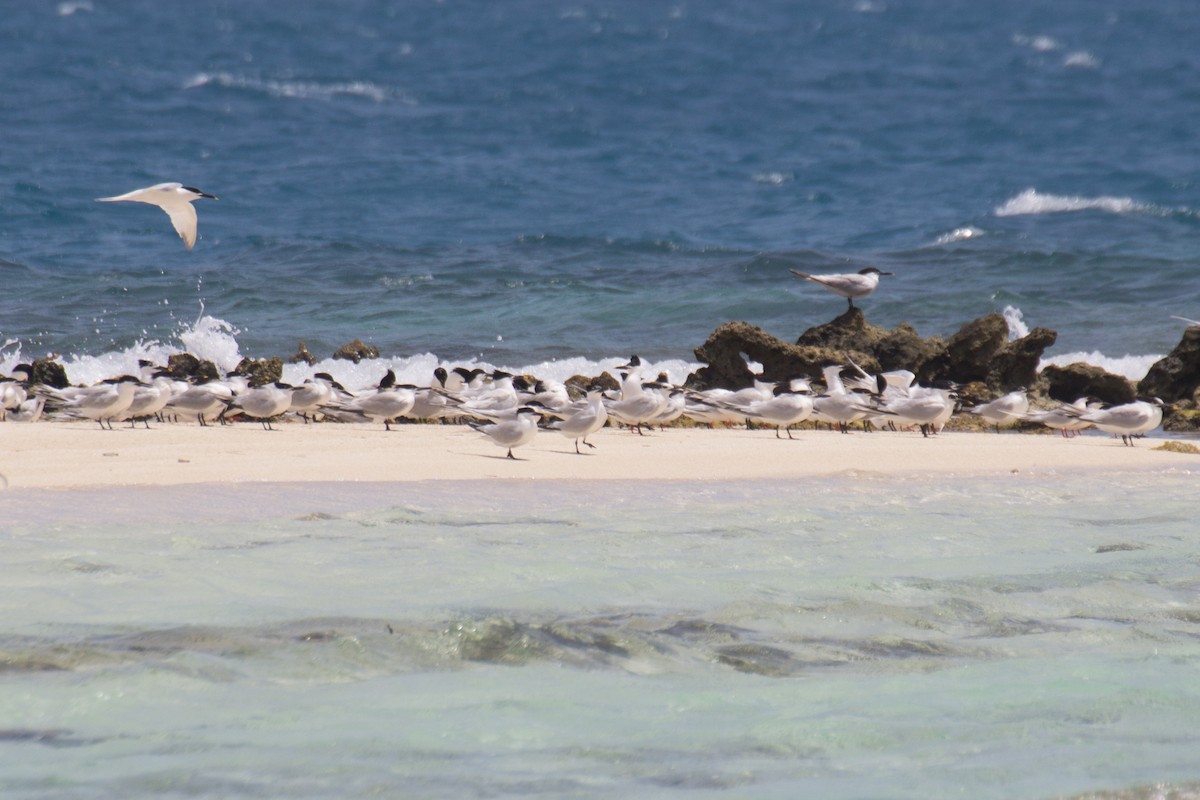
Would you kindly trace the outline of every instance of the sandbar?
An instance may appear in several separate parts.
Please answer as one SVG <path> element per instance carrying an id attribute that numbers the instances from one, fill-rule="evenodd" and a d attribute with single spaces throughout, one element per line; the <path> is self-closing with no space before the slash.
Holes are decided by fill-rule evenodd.
<path id="1" fill-rule="evenodd" d="M 533 480 L 780 480 L 863 475 L 948 475 L 977 476 L 1081 471 L 1200 470 L 1200 456 L 1153 449 L 1163 441 L 1150 436 L 1127 448 L 1120 440 L 1096 433 L 1063 440 L 1060 436 L 1007 433 L 947 432 L 928 438 L 909 432 L 840 433 L 822 430 L 795 431 L 795 440 L 777 439 L 773 430 L 674 428 L 640 435 L 609 427 L 589 437 L 596 447 L 576 455 L 573 441 L 548 430 L 507 460 L 505 451 L 465 425 L 402 425 L 389 432 L 374 424 L 282 424 L 270 432 L 254 422 L 206 427 L 190 424 L 161 424 L 149 429 L 121 427 L 103 431 L 93 422 L 0 423 L 0 488 L 19 489 L 264 482 L 390 481 L 518 479 Z"/>

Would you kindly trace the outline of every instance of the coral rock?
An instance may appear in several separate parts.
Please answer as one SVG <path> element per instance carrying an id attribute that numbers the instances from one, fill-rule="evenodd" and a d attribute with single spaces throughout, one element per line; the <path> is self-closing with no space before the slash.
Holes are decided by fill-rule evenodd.
<path id="1" fill-rule="evenodd" d="M 339 348 L 333 355 L 333 359 L 349 360 L 357 364 L 364 359 L 374 359 L 379 358 L 380 354 L 377 348 L 366 344 L 359 339 L 355 339 L 354 341 Z"/>

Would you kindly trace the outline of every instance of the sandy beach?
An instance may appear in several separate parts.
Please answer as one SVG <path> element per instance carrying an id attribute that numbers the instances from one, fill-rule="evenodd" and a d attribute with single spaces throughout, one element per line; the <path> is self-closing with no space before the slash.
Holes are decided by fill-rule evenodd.
<path id="1" fill-rule="evenodd" d="M 103 431 L 92 422 L 0 426 L 0 485 L 14 489 L 256 482 L 473 480 L 490 478 L 602 480 L 619 479 L 700 480 L 782 479 L 861 474 L 938 474 L 981 476 L 1029 472 L 1073 472 L 1084 470 L 1200 469 L 1200 456 L 1154 450 L 1161 440 L 1145 438 L 1131 448 L 1107 436 L 1087 435 L 1065 440 L 1057 436 L 950 432 L 928 439 L 909 433 L 840 434 L 823 431 L 797 431 L 795 441 L 777 440 L 772 430 L 671 429 L 642 436 L 607 428 L 590 438 L 597 448 L 577 456 L 571 441 L 550 432 L 541 433 L 533 444 L 518 450 L 515 462 L 481 435 L 464 426 L 409 425 L 387 433 L 375 425 L 289 424 L 269 432 L 254 424 L 208 427 L 177 425 Z"/>

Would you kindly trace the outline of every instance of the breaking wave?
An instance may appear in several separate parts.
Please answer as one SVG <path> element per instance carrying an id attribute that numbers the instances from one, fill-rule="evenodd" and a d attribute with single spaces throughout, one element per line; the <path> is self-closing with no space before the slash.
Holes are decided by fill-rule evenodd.
<path id="1" fill-rule="evenodd" d="M 1057 355 L 1041 360 L 1039 370 L 1049 365 L 1064 366 L 1076 363 L 1084 363 L 1101 368 L 1110 373 L 1120 375 L 1134 382 L 1139 381 L 1144 378 L 1153 364 L 1162 359 L 1162 355 L 1126 355 L 1118 357 L 1108 356 L 1098 351 L 1084 352 L 1080 351 Z"/>
<path id="2" fill-rule="evenodd" d="M 1058 195 L 1042 193 L 1030 187 L 994 209 L 995 216 L 1000 217 L 1097 210 L 1118 214 L 1138 212 L 1151 212 L 1157 210 L 1154 206 L 1137 202 L 1130 198 L 1109 196 L 1091 197 Z"/>
<path id="3" fill-rule="evenodd" d="M 327 372 L 348 388 L 355 390 L 376 385 L 387 370 L 392 369 L 401 383 L 428 385 L 437 366 L 489 370 L 501 369 L 516 374 L 533 375 L 543 379 L 563 381 L 576 375 L 598 375 L 606 371 L 615 374 L 618 367 L 629 360 L 628 355 L 597 359 L 570 357 L 525 364 L 495 363 L 475 358 L 447 361 L 432 353 L 387 355 L 358 362 L 327 358 L 310 365 L 303 363 L 285 363 L 282 379 L 297 385 L 317 372 Z M 203 313 L 194 323 L 182 325 L 169 342 L 152 339 L 140 340 L 127 348 L 94 355 L 65 353 L 54 358 L 65 368 L 68 379 L 75 384 L 88 385 L 125 374 L 137 374 L 141 360 L 164 365 L 171 356 L 185 352 L 213 363 L 225 373 L 234 370 L 244 357 L 237 338 L 240 330 L 227 321 Z M 672 382 L 680 383 L 702 365 L 680 359 L 666 359 L 655 363 L 643 358 L 643 370 L 650 376 L 664 371 Z M 9 374 L 19 364 L 33 357 L 23 353 L 21 341 L 10 338 L 0 345 L 0 374 Z"/>
<path id="4" fill-rule="evenodd" d="M 225 72 L 209 73 L 202 72 L 195 75 L 184 84 L 185 90 L 209 86 L 214 86 L 262 92 L 275 97 L 291 99 L 312 99 L 327 100 L 338 95 L 362 97 L 380 103 L 395 100 L 412 103 L 411 96 L 387 87 L 365 81 L 331 82 L 320 82 L 262 79 L 240 76 Z"/>

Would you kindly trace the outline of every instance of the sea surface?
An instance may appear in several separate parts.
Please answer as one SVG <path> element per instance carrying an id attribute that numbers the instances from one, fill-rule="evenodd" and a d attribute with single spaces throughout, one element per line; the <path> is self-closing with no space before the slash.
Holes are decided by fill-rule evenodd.
<path id="1" fill-rule="evenodd" d="M 1106 797 L 1161 797 L 1137 788 L 1158 783 L 1199 788 L 1200 596 L 1193 471 L 1068 476 L 1044 471 L 990 479 L 901 479 L 863 473 L 795 483 L 606 482 L 257 485 L 2 492 L 0 586 L 0 795 L 15 800 L 179 798 L 798 798 L 1049 798 L 1103 790 Z"/>
<path id="2" fill-rule="evenodd" d="M 231 370 L 242 357 L 290 356 L 302 339 L 321 362 L 286 368 L 293 383 L 322 368 L 352 388 L 373 384 L 388 367 L 419 384 L 440 364 L 486 364 L 558 378 L 607 369 L 636 353 L 678 381 L 696 366 L 693 351 L 719 323 L 740 318 L 788 340 L 842 312 L 845 302 L 788 274 L 880 268 L 896 273 L 860 305 L 872 323 L 947 336 L 978 315 L 1004 312 L 1014 337 L 1036 325 L 1058 331 L 1051 361 L 1084 360 L 1137 379 L 1182 336 L 1181 316 L 1200 320 L 1199 18 L 1192 3 L 1074 0 L 1044 4 L 933 0 L 465 2 L 460 0 L 164 3 L 144 0 L 5 3 L 0 22 L 0 368 L 54 353 L 75 382 L 92 382 L 186 349 Z M 1022 474 L 1006 479 L 893 480 L 864 470 L 798 485 L 779 483 L 466 483 L 415 485 L 282 485 L 0 492 L 0 796 L 19 800 L 412 797 L 794 798 L 1152 796 L 1159 781 L 1200 795 L 1200 592 L 1194 473 Z M 199 242 L 188 252 L 157 208 L 93 201 L 170 180 L 219 196 L 198 202 Z M 327 357 L 355 337 L 379 347 L 381 358 L 356 365 Z"/>
<path id="3" fill-rule="evenodd" d="M 876 325 L 910 322 L 924 335 L 948 335 L 973 318 L 1009 308 L 1015 332 L 1037 325 L 1059 332 L 1052 360 L 1087 360 L 1136 378 L 1178 341 L 1184 326 L 1170 315 L 1199 318 L 1200 164 L 1199 17 L 1191 3 L 1075 0 L 1047 4 L 901 0 L 605 2 L 226 2 L 167 4 L 146 0 L 11 3 L 0 31 L 0 105 L 0 372 L 33 357 L 59 353 L 74 381 L 97 380 L 159 347 L 174 352 L 222 325 L 241 357 L 289 356 L 303 339 L 319 358 L 357 337 L 378 347 L 385 358 L 484 363 L 516 369 L 579 357 L 589 364 L 638 353 L 651 361 L 693 363 L 693 350 L 722 321 L 744 319 L 788 340 L 841 312 L 845 301 L 791 277 L 788 270 L 843 271 L 874 265 L 897 274 L 861 306 Z M 93 201 L 161 181 L 179 181 L 221 197 L 198 202 L 200 240 L 188 253 L 158 208 Z M 78 361 L 107 356 L 104 369 Z"/>

